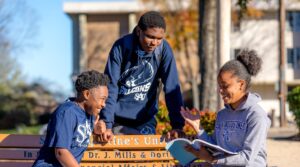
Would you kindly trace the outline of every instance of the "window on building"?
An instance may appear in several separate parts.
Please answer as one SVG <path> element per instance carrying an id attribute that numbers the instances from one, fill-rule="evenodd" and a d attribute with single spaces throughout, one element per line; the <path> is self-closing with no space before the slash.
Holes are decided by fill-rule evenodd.
<path id="1" fill-rule="evenodd" d="M 300 69 L 300 48 L 288 48 L 287 51 L 287 63 L 288 67 L 296 69 Z"/>
<path id="2" fill-rule="evenodd" d="M 291 90 L 297 87 L 299 85 L 293 86 L 295 85 L 288 85 L 288 92 L 289 92 L 293 91 Z"/>
<path id="3" fill-rule="evenodd" d="M 231 59 L 235 59 L 241 51 L 241 49 L 234 49 L 234 54 L 231 58 Z"/>
<path id="4" fill-rule="evenodd" d="M 295 32 L 300 32 L 300 12 L 296 11 L 288 11 L 286 14 L 286 18 L 287 26 L 286 26 L 288 30 Z"/>

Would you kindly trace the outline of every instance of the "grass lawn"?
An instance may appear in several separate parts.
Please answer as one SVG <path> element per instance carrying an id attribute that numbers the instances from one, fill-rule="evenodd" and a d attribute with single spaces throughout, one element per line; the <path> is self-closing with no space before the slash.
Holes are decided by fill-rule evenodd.
<path id="1" fill-rule="evenodd" d="M 3 129 L 5 130 L 1 129 L 0 132 L 0 134 L 39 134 L 39 131 L 42 126 L 43 125 L 29 126 L 21 125 L 14 129 Z"/>

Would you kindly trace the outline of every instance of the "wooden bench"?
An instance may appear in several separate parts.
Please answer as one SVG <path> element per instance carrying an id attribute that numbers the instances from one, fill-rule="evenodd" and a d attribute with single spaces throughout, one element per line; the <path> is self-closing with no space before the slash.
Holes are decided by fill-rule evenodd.
<path id="1" fill-rule="evenodd" d="M 165 142 L 160 135 L 122 135 L 114 137 L 113 141 L 103 145 L 95 142 L 91 139 L 91 141 L 86 152 L 85 152 L 80 165 L 82 167 L 169 167 L 180 166 L 169 153 L 165 149 Z M 38 154 L 39 149 L 42 145 L 44 140 L 44 136 L 38 135 L 26 135 L 4 134 L 0 134 L 0 167 L 29 167 L 32 165 Z M 190 167 L 201 167 L 203 164 L 195 162 Z"/>

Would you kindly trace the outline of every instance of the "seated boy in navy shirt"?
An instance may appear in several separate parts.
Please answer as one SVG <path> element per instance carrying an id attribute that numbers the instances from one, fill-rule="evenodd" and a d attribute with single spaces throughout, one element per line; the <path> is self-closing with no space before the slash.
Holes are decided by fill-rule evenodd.
<path id="1" fill-rule="evenodd" d="M 75 85 L 77 94 L 76 98 L 70 98 L 62 104 L 54 111 L 48 124 L 47 132 L 45 142 L 39 153 L 39 155 L 33 166 L 36 167 L 46 167 L 50 166 L 61 167 L 59 166 L 79 167 L 79 164 L 88 145 L 90 136 L 93 132 L 94 126 L 100 127 L 100 122 L 97 121 L 100 110 L 105 107 L 105 103 L 108 95 L 108 90 L 107 85 L 109 81 L 108 77 L 104 74 L 103 74 L 93 70 L 92 71 L 82 72 L 77 78 Z"/>

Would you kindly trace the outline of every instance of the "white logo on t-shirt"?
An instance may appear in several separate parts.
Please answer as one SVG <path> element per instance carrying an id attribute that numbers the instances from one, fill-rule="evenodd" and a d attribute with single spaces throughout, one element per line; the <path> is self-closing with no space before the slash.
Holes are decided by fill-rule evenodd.
<path id="1" fill-rule="evenodd" d="M 78 144 L 78 146 L 83 147 L 87 147 L 87 146 L 89 143 L 89 138 L 92 133 L 91 127 L 90 123 L 86 120 L 85 124 L 79 124 L 77 128 L 77 131 L 79 135 L 77 136 L 76 141 Z"/>

